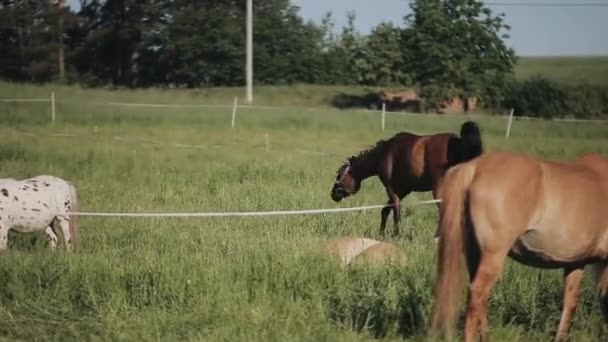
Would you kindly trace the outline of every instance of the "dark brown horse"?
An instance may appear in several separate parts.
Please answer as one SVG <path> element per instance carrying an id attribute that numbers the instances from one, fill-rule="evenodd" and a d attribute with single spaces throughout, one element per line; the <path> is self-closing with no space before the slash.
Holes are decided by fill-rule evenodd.
<path id="1" fill-rule="evenodd" d="M 461 126 L 460 136 L 452 133 L 442 133 L 421 136 L 406 132 L 401 132 L 386 140 L 379 141 L 373 148 L 360 152 L 358 156 L 352 156 L 338 169 L 336 179 L 331 192 L 331 198 L 337 202 L 356 193 L 360 188 L 362 181 L 373 176 L 378 176 L 385 188 L 388 196 L 388 204 L 381 211 L 381 219 L 380 232 L 384 234 L 387 218 L 393 209 L 394 235 L 399 235 L 401 217 L 400 208 L 400 201 L 411 192 L 421 192 L 432 191 L 435 199 L 437 187 L 449 167 L 473 159 L 483 152 L 481 137 L 478 125 L 474 122 L 468 121 Z"/>

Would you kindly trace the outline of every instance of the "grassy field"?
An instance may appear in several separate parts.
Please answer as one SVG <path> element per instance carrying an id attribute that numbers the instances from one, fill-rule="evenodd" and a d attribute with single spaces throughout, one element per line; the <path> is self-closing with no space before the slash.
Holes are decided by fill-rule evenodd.
<path id="1" fill-rule="evenodd" d="M 243 101 L 244 88 L 215 88 L 184 90 L 168 89 L 142 89 L 127 91 L 103 90 L 98 89 L 92 93 L 81 88 L 71 86 L 55 85 L 51 87 L 30 85 L 13 85 L 0 82 L 0 95 L 4 98 L 50 97 L 50 90 L 54 91 L 61 107 L 70 101 L 74 106 L 83 102 L 90 103 L 94 101 L 102 102 L 107 101 L 145 103 L 215 104 L 230 105 L 237 96 Z M 516 77 L 521 80 L 539 75 L 561 83 L 570 84 L 588 83 L 598 85 L 608 85 L 608 57 L 521 57 L 515 69 Z M 382 90 L 398 90 L 400 87 L 374 87 L 332 86 L 298 84 L 290 86 L 261 86 L 255 88 L 254 97 L 256 105 L 290 106 L 301 107 L 333 107 L 332 102 L 339 94 L 347 94 L 353 96 L 364 95 L 371 92 L 376 93 Z M 89 120 L 91 115 L 97 116 L 96 112 L 88 109 L 100 110 L 97 105 L 82 111 L 80 117 Z M 15 107 L 8 115 L 20 117 L 20 107 Z M 86 102 L 88 96 L 94 96 Z M 24 110 L 29 110 L 27 106 Z"/>
<path id="2" fill-rule="evenodd" d="M 595 57 L 521 57 L 516 65 L 515 72 L 518 79 L 526 79 L 536 75 L 540 75 L 554 81 L 572 85 L 584 83 L 593 85 L 608 86 L 608 56 L 599 56 Z"/>
<path id="3" fill-rule="evenodd" d="M 0 257 L 0 340 L 106 340 L 305 341 L 424 340 L 430 312 L 435 253 L 432 237 L 438 220 L 435 205 L 405 208 L 406 228 L 413 232 L 414 240 L 390 240 L 405 250 L 410 261 L 407 268 L 342 268 L 314 252 L 318 241 L 341 235 L 365 235 L 378 239 L 379 210 L 308 216 L 229 218 L 81 218 L 81 245 L 75 254 L 49 250 L 42 235 L 11 235 L 10 246 Z M 303 110 L 239 109 L 235 129 L 230 128 L 231 108 L 151 108 L 108 106 L 94 103 L 108 101 L 195 103 L 214 101 L 221 104 L 243 90 L 215 90 L 211 92 L 146 91 L 130 92 L 86 91 L 68 87 L 54 87 L 58 99 L 56 124 L 49 124 L 49 103 L 0 103 L 0 176 L 22 178 L 40 174 L 53 174 L 76 183 L 82 211 L 136 212 L 243 211 L 341 207 L 385 203 L 385 195 L 377 178 L 367 180 L 359 194 L 337 205 L 329 197 L 335 173 L 343 159 L 400 130 L 422 133 L 457 131 L 465 116 L 448 117 L 388 115 L 386 132 L 381 132 L 379 114 L 328 110 Z M 561 272 L 529 268 L 510 261 L 491 298 L 491 332 L 494 341 L 549 341 L 558 322 L 561 304 Z M 487 150 L 508 149 L 563 160 L 593 151 L 608 155 L 608 125 L 515 121 L 510 141 L 504 138 L 505 118 L 488 116 L 474 119 L 480 123 Z M 586 275 L 572 334 L 574 341 L 597 341 L 608 332 L 601 319 L 591 277 Z M 46 96 L 51 88 L 1 85 L 0 98 Z M 264 103 L 283 104 L 280 91 L 265 90 Z M 407 205 L 430 197 L 429 193 L 416 193 L 404 200 Z M 266 151 L 265 136 L 271 143 Z"/>

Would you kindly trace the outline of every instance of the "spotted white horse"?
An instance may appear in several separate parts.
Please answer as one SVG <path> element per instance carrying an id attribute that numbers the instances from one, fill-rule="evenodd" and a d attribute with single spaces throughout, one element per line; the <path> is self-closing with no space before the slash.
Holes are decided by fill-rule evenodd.
<path id="1" fill-rule="evenodd" d="M 6 249 L 7 245 L 8 232 L 12 229 L 24 233 L 44 231 L 48 238 L 51 248 L 55 248 L 58 242 L 58 238 L 55 230 L 58 224 L 61 228 L 67 249 L 71 250 L 77 237 L 78 227 L 77 216 L 69 216 L 70 211 L 78 211 L 75 187 L 69 182 L 57 177 L 46 175 L 41 175 L 25 180 L 17 180 L 10 178 L 0 179 L 0 250 Z"/>

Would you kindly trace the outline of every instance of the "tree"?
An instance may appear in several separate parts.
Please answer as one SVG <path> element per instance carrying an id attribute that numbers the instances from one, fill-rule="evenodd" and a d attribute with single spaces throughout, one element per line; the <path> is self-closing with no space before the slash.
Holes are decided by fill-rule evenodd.
<path id="1" fill-rule="evenodd" d="M 65 76 L 65 65 L 63 57 L 63 44 L 64 40 L 63 29 L 70 26 L 75 15 L 64 8 L 61 1 L 48 0 L 44 1 L 23 0 L 19 1 L 11 0 L 1 0 L 0 6 L 0 46 L 3 52 L 0 57 L 2 68 L 0 73 L 2 77 L 18 80 L 29 80 L 35 82 L 42 82 L 50 80 L 58 76 Z"/>
<path id="2" fill-rule="evenodd" d="M 323 34 L 313 23 L 305 24 L 298 14 L 298 8 L 290 4 L 289 0 L 261 0 L 254 2 L 254 12 L 256 19 L 254 26 L 254 76 L 257 82 L 269 84 L 276 84 L 300 82 L 315 83 L 320 77 L 321 58 L 320 45 Z"/>
<path id="3" fill-rule="evenodd" d="M 411 25 L 412 33 L 411 38 L 407 43 L 413 54 L 410 70 L 414 72 L 414 78 L 421 88 L 421 94 L 430 106 L 435 107 L 441 102 L 449 99 L 454 96 L 477 96 L 488 102 L 499 103 L 509 79 L 513 74 L 513 70 L 516 59 L 514 51 L 506 46 L 502 39 L 509 37 L 503 32 L 511 28 L 504 23 L 502 14 L 496 16 L 478 0 L 417 0 L 411 4 L 412 14 L 406 16 L 406 22 Z"/>
<path id="4" fill-rule="evenodd" d="M 243 7 L 237 2 L 229 2 L 218 0 L 195 1 L 179 0 L 174 4 L 173 19 L 169 26 L 169 33 L 168 46 L 165 55 L 169 62 L 170 67 L 167 77 L 168 82 L 178 85 L 193 87 L 202 86 L 225 86 L 242 85 L 244 81 L 245 41 Z"/>
<path id="5" fill-rule="evenodd" d="M 79 73 L 89 75 L 89 80 L 95 83 L 104 83 L 109 82 L 115 85 L 126 85 L 133 86 L 138 74 L 137 63 L 141 51 L 142 31 L 147 15 L 147 11 L 155 2 L 151 1 L 131 0 L 81 0 L 81 17 L 80 28 L 83 41 L 77 47 L 73 54 L 73 61 Z"/>
<path id="6" fill-rule="evenodd" d="M 404 40 L 409 31 L 398 28 L 389 23 L 381 23 L 372 30 L 365 40 L 361 49 L 358 50 L 358 54 L 355 58 L 355 65 L 357 72 L 359 84 L 366 85 L 380 85 L 384 86 L 397 85 L 411 85 L 411 71 L 407 69 L 408 65 L 408 50 L 404 49 Z"/>

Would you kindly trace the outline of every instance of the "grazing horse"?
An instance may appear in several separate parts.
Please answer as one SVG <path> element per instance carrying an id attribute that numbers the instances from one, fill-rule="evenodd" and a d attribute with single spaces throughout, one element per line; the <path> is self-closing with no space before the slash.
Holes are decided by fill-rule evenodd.
<path id="1" fill-rule="evenodd" d="M 337 202 L 358 192 L 363 180 L 373 176 L 378 176 L 385 188 L 388 196 L 388 204 L 381 211 L 381 218 L 380 231 L 384 234 L 387 218 L 392 208 L 394 224 L 394 236 L 399 235 L 401 217 L 400 210 L 400 201 L 411 192 L 420 192 L 433 191 L 433 195 L 436 199 L 436 188 L 442 179 L 447 169 L 452 166 L 479 156 L 483 150 L 479 127 L 475 122 L 469 121 L 462 124 L 460 136 L 452 133 L 442 133 L 421 136 L 406 132 L 400 132 L 389 139 L 379 141 L 373 148 L 360 152 L 358 156 L 352 156 L 338 169 L 336 179 L 331 192 L 331 198 Z"/>
<path id="2" fill-rule="evenodd" d="M 6 249 L 9 229 L 25 233 L 44 231 L 48 238 L 51 248 L 57 247 L 58 238 L 55 229 L 57 224 L 61 227 L 67 250 L 71 249 L 77 237 L 78 229 L 78 224 L 76 216 L 70 217 L 69 212 L 77 209 L 77 200 L 75 188 L 71 183 L 56 177 L 44 175 L 24 180 L 6 179 L 0 179 L 0 250 Z"/>
<path id="3" fill-rule="evenodd" d="M 595 268 L 602 312 L 608 323 L 608 212 L 606 206 L 608 202 L 608 159 L 596 154 L 587 154 L 569 162 L 548 161 L 512 152 L 489 152 L 476 159 L 451 168 L 447 173 L 439 191 L 442 202 L 440 206 L 438 273 L 435 285 L 432 324 L 433 330 L 443 337 L 453 334 L 453 324 L 457 314 L 462 274 L 461 255 L 465 255 L 470 279 L 464 336 L 466 341 L 475 341 L 478 334 L 487 341 L 489 332 L 487 314 L 491 289 L 501 274 L 507 256 L 527 266 L 542 268 L 560 268 L 564 269 L 563 310 L 554 340 L 558 341 L 566 339 L 577 304 L 583 269 L 589 263 Z"/>

